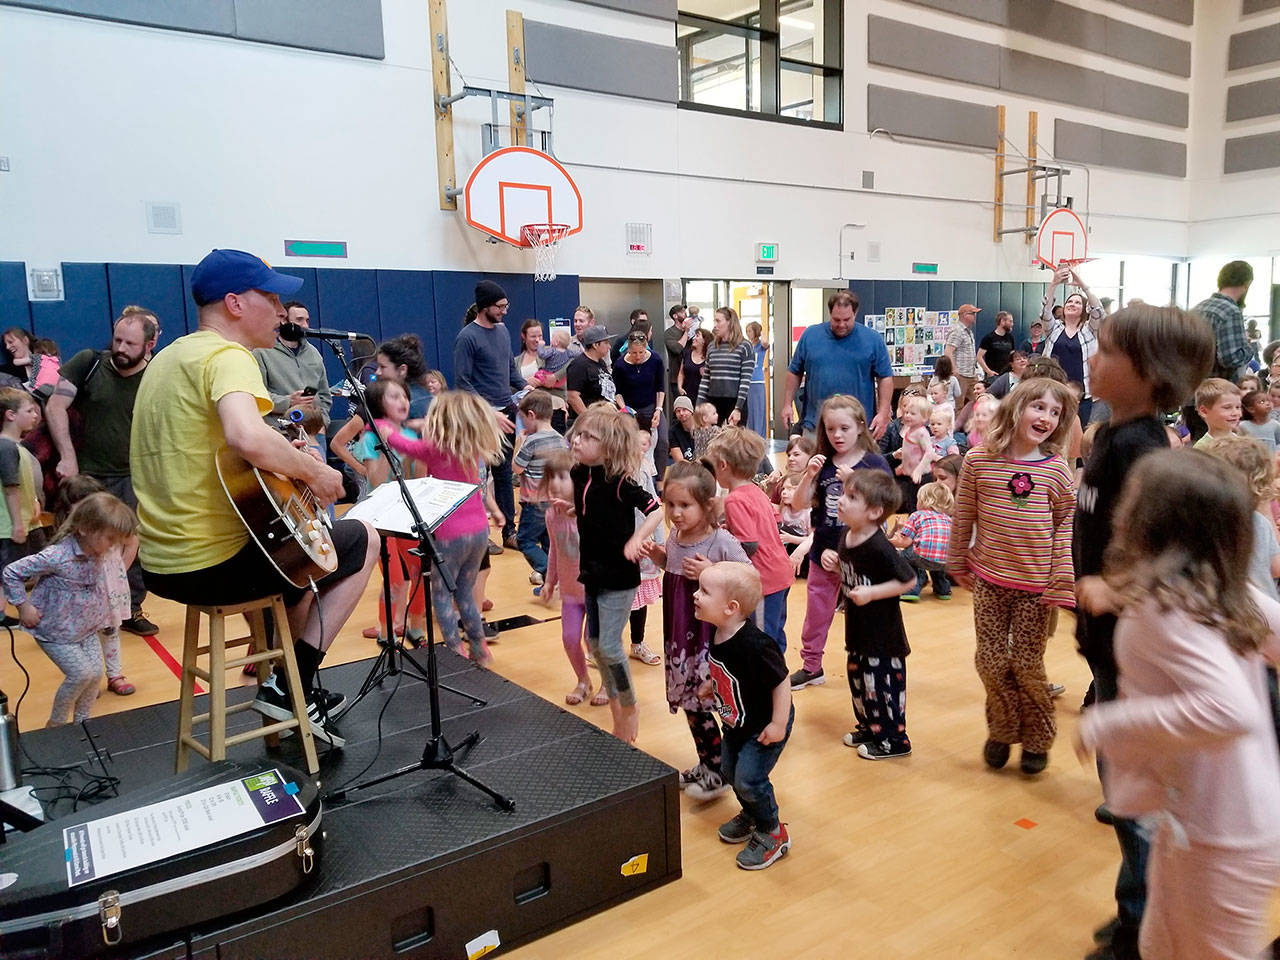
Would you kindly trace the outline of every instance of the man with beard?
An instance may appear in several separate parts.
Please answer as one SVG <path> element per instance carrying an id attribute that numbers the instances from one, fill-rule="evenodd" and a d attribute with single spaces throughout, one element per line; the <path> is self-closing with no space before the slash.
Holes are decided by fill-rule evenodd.
<path id="1" fill-rule="evenodd" d="M 61 367 L 59 381 L 45 408 L 50 435 L 61 458 L 55 471 L 61 479 L 83 473 L 99 481 L 110 492 L 136 510 L 137 504 L 131 479 L 129 449 L 135 399 L 158 334 L 158 321 L 154 314 L 132 310 L 121 315 L 115 322 L 110 350 L 81 350 Z M 158 628 L 144 616 L 141 605 L 146 593 L 140 563 L 135 559 L 128 572 L 132 615 L 120 628 L 138 635 L 153 635 Z M 68 412 L 72 408 L 85 426 L 73 444 Z"/>
<path id="2" fill-rule="evenodd" d="M 304 339 L 303 331 L 309 328 L 309 311 L 305 305 L 295 300 L 284 304 L 288 321 L 280 326 L 273 348 L 252 350 L 273 403 L 272 417 L 281 417 L 292 407 L 299 407 L 306 411 L 314 410 L 320 413 L 327 433 L 329 423 L 332 398 L 322 357 L 316 347 Z"/>

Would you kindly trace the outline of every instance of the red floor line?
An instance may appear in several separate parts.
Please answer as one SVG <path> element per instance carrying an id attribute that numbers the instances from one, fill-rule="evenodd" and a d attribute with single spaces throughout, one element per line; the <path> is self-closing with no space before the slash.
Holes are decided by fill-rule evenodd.
<path id="1" fill-rule="evenodd" d="M 160 642 L 155 635 L 149 635 L 143 639 L 157 656 L 180 681 L 181 679 L 181 666 L 178 662 Z M 194 693 L 198 695 L 203 694 L 204 690 L 199 683 L 194 683 Z"/>

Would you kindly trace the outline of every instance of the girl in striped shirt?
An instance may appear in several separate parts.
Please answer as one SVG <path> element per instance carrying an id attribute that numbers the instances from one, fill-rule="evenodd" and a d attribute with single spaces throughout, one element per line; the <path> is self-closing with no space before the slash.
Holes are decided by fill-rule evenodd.
<path id="1" fill-rule="evenodd" d="M 1074 606 L 1074 582 L 1071 547 L 1075 497 L 1072 472 L 1061 452 L 1076 414 L 1077 401 L 1067 386 L 1045 377 L 1021 381 L 1000 405 L 984 442 L 969 452 L 960 474 L 946 571 L 954 581 L 972 590 L 977 645 L 975 664 L 986 691 L 987 738 L 983 756 L 988 765 L 999 770 L 1008 760 L 1011 743 L 1022 743 L 1021 770 L 1028 775 L 1043 772 L 1056 732 L 1053 704 L 1046 684 L 1044 657 L 1051 606 Z"/>
<path id="2" fill-rule="evenodd" d="M 716 409 L 719 426 L 745 425 L 748 395 L 754 368 L 754 353 L 750 343 L 744 339 L 737 311 L 730 307 L 722 307 L 716 310 L 713 332 L 714 340 L 707 350 L 705 365 L 698 392 L 697 403 L 711 402 Z"/>

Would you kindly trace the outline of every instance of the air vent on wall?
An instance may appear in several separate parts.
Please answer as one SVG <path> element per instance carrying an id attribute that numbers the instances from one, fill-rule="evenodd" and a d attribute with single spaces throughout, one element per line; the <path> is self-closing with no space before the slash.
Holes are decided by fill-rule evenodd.
<path id="1" fill-rule="evenodd" d="M 875 176 L 874 171 L 868 170 L 862 170 L 862 188 L 866 190 L 870 190 L 875 188 Z"/>
<path id="2" fill-rule="evenodd" d="M 64 299 L 61 271 L 59 267 L 52 268 L 31 268 L 28 274 L 28 298 L 32 301 L 60 301 Z"/>
<path id="3" fill-rule="evenodd" d="M 177 235 L 182 233 L 180 205 L 175 202 L 145 202 L 147 230 L 152 234 L 162 234 Z"/>
<path id="4" fill-rule="evenodd" d="M 881 242 L 874 241 L 867 244 L 867 259 L 869 263 L 876 263 L 880 262 L 881 256 Z"/>

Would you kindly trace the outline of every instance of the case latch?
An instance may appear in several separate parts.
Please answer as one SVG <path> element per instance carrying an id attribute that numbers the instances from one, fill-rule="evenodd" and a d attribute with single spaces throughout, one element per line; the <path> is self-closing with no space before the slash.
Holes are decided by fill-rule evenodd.
<path id="1" fill-rule="evenodd" d="M 120 944 L 122 937 L 120 897 L 118 891 L 109 890 L 102 893 L 98 899 L 100 920 L 104 942 L 110 946 Z"/>
<path id="2" fill-rule="evenodd" d="M 295 829 L 296 854 L 302 860 L 304 875 L 309 874 L 314 866 L 314 851 L 309 842 L 308 827 L 304 824 L 299 824 Z"/>

